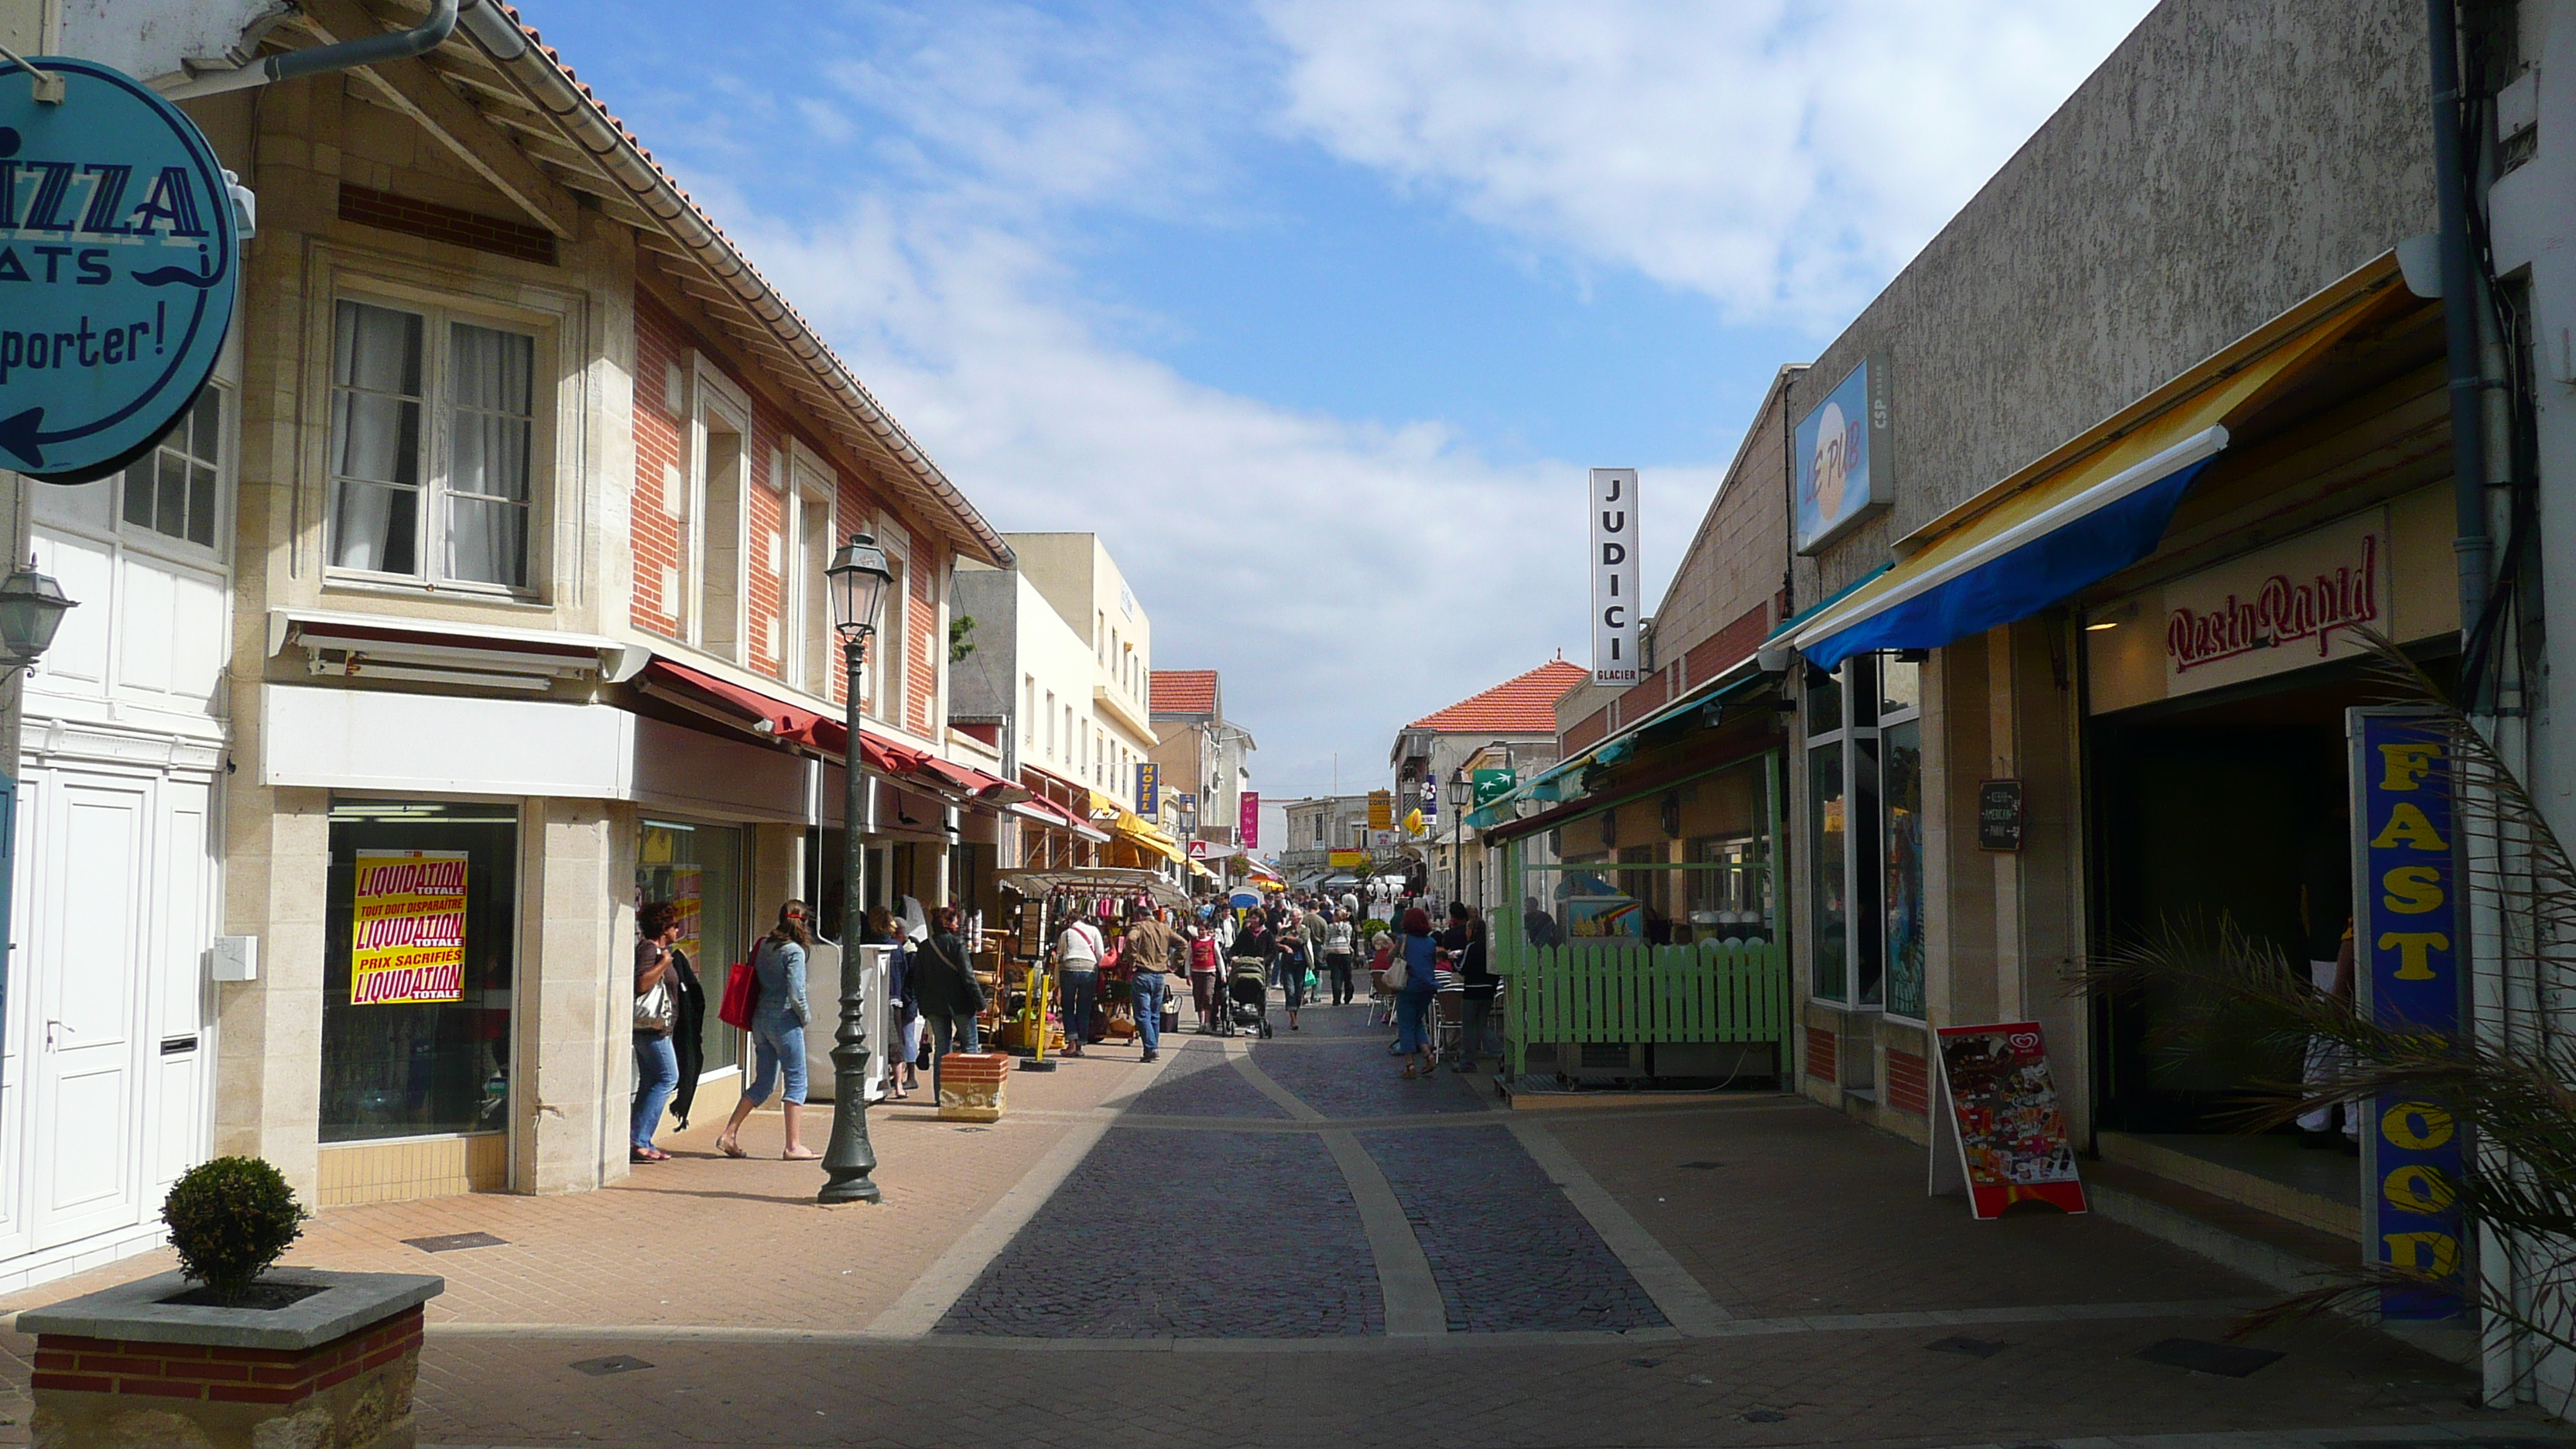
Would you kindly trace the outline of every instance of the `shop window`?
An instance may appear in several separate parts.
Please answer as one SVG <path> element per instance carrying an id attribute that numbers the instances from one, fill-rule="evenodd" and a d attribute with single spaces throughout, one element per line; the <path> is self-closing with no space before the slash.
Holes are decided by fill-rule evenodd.
<path id="1" fill-rule="evenodd" d="M 643 822 L 637 860 L 636 904 L 669 900 L 679 912 L 680 935 L 675 947 L 688 960 L 709 1000 L 701 1035 L 704 1074 L 738 1065 L 740 1032 L 718 1021 L 716 1010 L 731 963 L 746 960 L 754 933 L 748 929 L 746 895 L 748 858 L 746 832 L 738 827 L 651 820 Z"/>
<path id="2" fill-rule="evenodd" d="M 1922 844 L 1921 722 L 1917 714 L 1881 725 L 1884 782 L 1881 791 L 1886 888 L 1885 910 L 1885 1007 L 1890 1014 L 1920 1020 L 1925 1019 L 1924 886 Z"/>
<path id="3" fill-rule="evenodd" d="M 1811 991 L 1821 1000 L 1921 1017 L 1923 985 L 1919 664 L 1892 656 L 1862 655 L 1849 660 L 1831 676 L 1810 672 L 1805 687 L 1811 911 L 1814 934 Z"/>
<path id="4" fill-rule="evenodd" d="M 324 1145 L 398 1138 L 506 1131 L 509 1125 L 516 928 L 517 814 L 507 807 L 340 800 L 330 815 L 324 963 L 319 1139 Z"/>
<path id="5" fill-rule="evenodd" d="M 126 469 L 122 482 L 122 519 L 127 525 L 170 539 L 210 549 L 218 548 L 224 388 L 210 383 L 149 455 Z"/>
<path id="6" fill-rule="evenodd" d="M 1839 740 L 1808 750 L 1808 834 L 1810 839 L 1812 992 L 1821 999 L 1846 1000 L 1848 971 L 1848 870 L 1845 827 L 1844 764 Z"/>
<path id="7" fill-rule="evenodd" d="M 330 562 L 335 569 L 436 581 L 527 589 L 536 441 L 534 337 L 430 314 L 343 300 L 335 310 L 330 449 Z"/>

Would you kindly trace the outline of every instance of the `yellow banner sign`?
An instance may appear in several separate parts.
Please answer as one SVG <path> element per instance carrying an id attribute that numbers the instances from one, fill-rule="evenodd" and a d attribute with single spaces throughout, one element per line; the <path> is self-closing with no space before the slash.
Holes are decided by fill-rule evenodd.
<path id="1" fill-rule="evenodd" d="M 1367 814 L 1368 827 L 1373 830 L 1383 830 L 1393 828 L 1393 792 L 1384 790 L 1369 792 Z"/>
<path id="2" fill-rule="evenodd" d="M 1369 858 L 1367 852 L 1358 850 L 1333 850 L 1328 852 L 1328 864 L 1332 867 L 1339 868 L 1358 867 L 1366 864 Z"/>
<path id="3" fill-rule="evenodd" d="M 462 1000 L 467 856 L 462 852 L 361 851 L 357 853 L 350 1004 L 354 1005 L 453 1002 Z"/>

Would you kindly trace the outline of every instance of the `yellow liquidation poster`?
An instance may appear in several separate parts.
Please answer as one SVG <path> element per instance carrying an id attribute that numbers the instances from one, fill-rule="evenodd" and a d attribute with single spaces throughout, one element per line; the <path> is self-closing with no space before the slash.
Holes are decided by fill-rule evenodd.
<path id="1" fill-rule="evenodd" d="M 456 1002 L 462 1000 L 467 856 L 462 852 L 362 851 L 357 853 L 351 984 L 351 1005 Z"/>

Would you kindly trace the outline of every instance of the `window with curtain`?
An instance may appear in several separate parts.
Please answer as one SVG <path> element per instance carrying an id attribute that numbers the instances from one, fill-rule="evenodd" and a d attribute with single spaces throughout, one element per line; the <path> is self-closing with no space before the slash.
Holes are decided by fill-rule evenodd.
<path id="1" fill-rule="evenodd" d="M 536 434 L 535 339 L 529 335 L 376 304 L 342 300 L 335 309 L 328 553 L 336 569 L 520 589 L 530 587 L 529 547 Z"/>

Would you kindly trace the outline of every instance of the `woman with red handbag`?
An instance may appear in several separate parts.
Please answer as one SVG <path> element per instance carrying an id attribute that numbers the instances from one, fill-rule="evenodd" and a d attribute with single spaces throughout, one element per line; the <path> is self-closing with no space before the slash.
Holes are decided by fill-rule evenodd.
<path id="1" fill-rule="evenodd" d="M 755 1055 L 755 1079 L 735 1108 L 716 1145 L 727 1157 L 746 1157 L 738 1141 L 739 1129 L 752 1111 L 768 1099 L 774 1087 L 783 1085 L 784 1159 L 807 1162 L 821 1156 L 800 1142 L 801 1114 L 808 1088 L 805 1028 L 811 1014 L 806 992 L 807 952 L 813 943 L 804 902 L 792 899 L 781 906 L 777 925 L 756 946 L 751 964 L 756 977 L 758 998 L 749 1015 Z"/>

